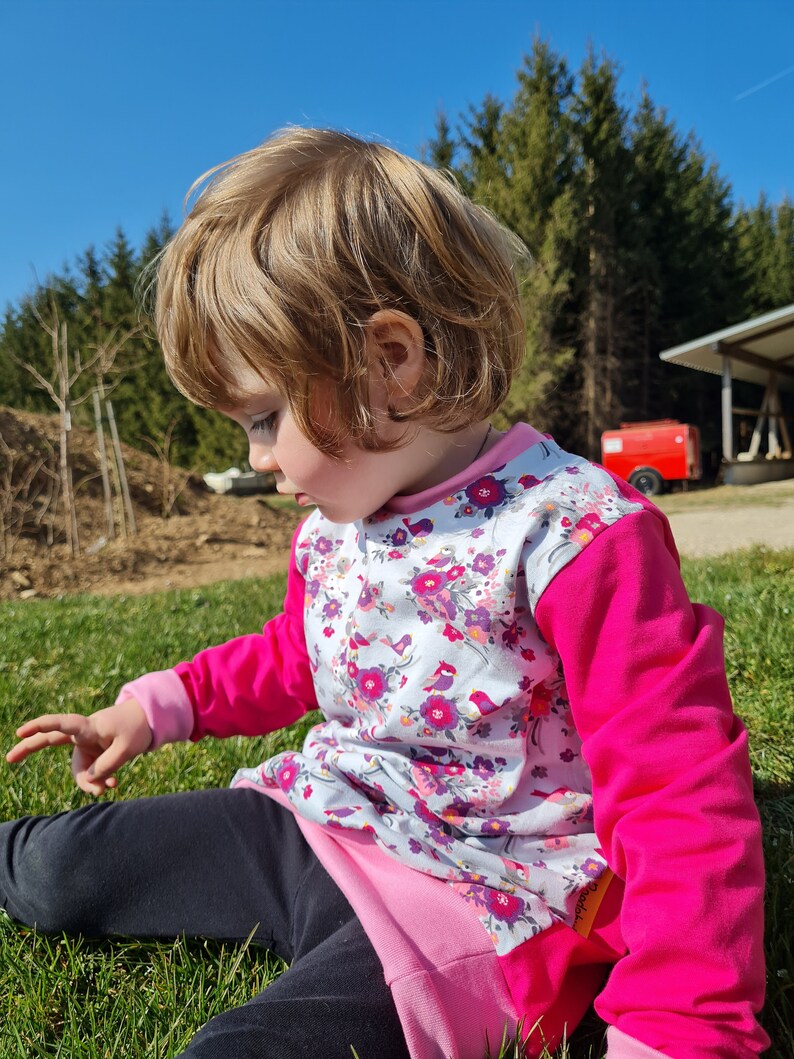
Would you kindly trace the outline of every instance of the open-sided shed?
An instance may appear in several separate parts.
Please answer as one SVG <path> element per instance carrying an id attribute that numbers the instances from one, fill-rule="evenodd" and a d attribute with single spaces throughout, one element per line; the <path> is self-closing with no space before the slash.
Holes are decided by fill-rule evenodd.
<path id="1" fill-rule="evenodd" d="M 660 356 L 662 360 L 722 376 L 722 445 L 726 482 L 740 484 L 794 477 L 791 438 L 783 411 L 780 390 L 794 390 L 794 304 L 785 307 L 684 344 L 663 351 Z M 733 379 L 740 379 L 763 387 L 763 397 L 758 408 L 736 407 L 733 398 Z M 738 451 L 734 443 L 733 419 L 735 415 L 756 418 L 747 450 Z"/>

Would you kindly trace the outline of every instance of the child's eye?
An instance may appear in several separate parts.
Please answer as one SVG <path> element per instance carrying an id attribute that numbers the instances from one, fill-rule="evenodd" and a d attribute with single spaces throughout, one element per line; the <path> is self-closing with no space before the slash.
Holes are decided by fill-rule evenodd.
<path id="1" fill-rule="evenodd" d="M 275 425 L 276 419 L 276 414 L 272 413 L 259 419 L 251 419 L 250 433 L 254 434 L 267 434 L 271 433 Z"/>

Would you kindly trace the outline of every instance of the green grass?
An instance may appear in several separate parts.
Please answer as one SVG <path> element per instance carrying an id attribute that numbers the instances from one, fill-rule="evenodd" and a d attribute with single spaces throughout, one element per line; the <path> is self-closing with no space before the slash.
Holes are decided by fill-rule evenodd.
<path id="1" fill-rule="evenodd" d="M 709 511 L 729 505 L 733 508 L 738 507 L 760 507 L 779 508 L 784 505 L 790 505 L 794 497 L 794 480 L 788 479 L 780 481 L 748 486 L 724 485 L 671 492 L 667 492 L 653 498 L 655 504 L 663 510 L 667 515 L 690 511 Z"/>
<path id="2" fill-rule="evenodd" d="M 0 1059 L 34 1056 L 92 1059 L 168 1057 L 177 1054 L 201 1025 L 214 1014 L 245 1001 L 279 973 L 283 965 L 254 946 L 235 947 L 181 939 L 171 944 L 126 941 L 112 944 L 41 935 L 12 923 L 0 913 Z M 57 708 L 88 712 L 110 702 L 121 683 L 151 669 L 163 668 L 211 644 L 258 628 L 280 606 L 285 582 L 279 578 L 132 598 L 101 599 L 90 596 L 0 605 L 0 744 L 10 746 L 14 729 L 23 718 Z M 774 1042 L 768 1059 L 789 1059 L 794 1053 L 794 964 L 791 923 L 794 895 L 794 658 L 791 633 L 794 614 L 794 553 L 753 551 L 729 557 L 685 562 L 684 575 L 693 596 L 725 613 L 728 672 L 737 710 L 749 726 L 758 803 L 766 827 L 768 996 L 764 1022 Z M 224 785 L 240 764 L 253 763 L 301 739 L 308 723 L 260 740 L 237 740 L 168 747 L 127 767 L 120 776 L 121 797 Z M 1 763 L 0 818 L 72 808 L 91 800 L 72 785 L 67 754 L 55 750 L 13 768 Z M 592 1013 L 556 1059 L 599 1059 L 604 1028 Z M 492 1058 L 520 1059 L 520 1050 L 512 1042 L 492 1042 Z"/>

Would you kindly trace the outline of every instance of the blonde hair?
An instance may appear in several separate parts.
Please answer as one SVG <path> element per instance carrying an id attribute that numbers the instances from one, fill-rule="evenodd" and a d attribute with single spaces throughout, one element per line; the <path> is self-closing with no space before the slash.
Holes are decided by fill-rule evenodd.
<path id="1" fill-rule="evenodd" d="M 244 393 L 238 379 L 252 371 L 285 394 L 300 430 L 321 449 L 334 454 L 345 436 L 374 451 L 389 448 L 377 435 L 368 399 L 368 370 L 363 327 L 376 310 L 394 309 L 410 315 L 423 330 L 426 368 L 409 412 L 391 413 L 394 421 L 420 421 L 444 433 L 490 416 L 503 401 L 523 355 L 524 338 L 515 265 L 522 245 L 485 210 L 468 201 L 446 176 L 383 145 L 331 130 L 291 128 L 203 175 L 190 190 L 196 201 L 157 263 L 156 326 L 170 376 L 178 388 L 195 403 L 210 407 L 235 407 Z M 319 387 L 332 392 L 337 429 L 329 433 L 312 422 L 312 400 Z"/>

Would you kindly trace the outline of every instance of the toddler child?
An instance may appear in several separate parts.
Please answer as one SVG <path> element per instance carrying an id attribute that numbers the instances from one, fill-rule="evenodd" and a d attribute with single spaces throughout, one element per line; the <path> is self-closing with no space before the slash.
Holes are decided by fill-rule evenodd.
<path id="1" fill-rule="evenodd" d="M 214 171 L 158 264 L 158 335 L 174 382 L 192 401 L 224 411 L 248 433 L 251 467 L 274 473 L 278 490 L 313 510 L 295 532 L 283 611 L 263 628 L 125 685 L 115 705 L 91 715 L 49 714 L 21 725 L 12 763 L 46 746 L 72 744 L 75 782 L 92 795 L 114 787 L 120 765 L 169 741 L 270 733 L 319 706 L 322 716 L 301 747 L 239 771 L 230 788 L 95 804 L 50 818 L 30 817 L 0 825 L 0 901 L 13 917 L 44 930 L 169 938 L 183 934 L 260 942 L 292 964 L 263 994 L 207 1023 L 183 1054 L 193 1059 L 321 1055 L 367 1059 L 478 1059 L 522 1018 L 531 1056 L 570 1033 L 592 1001 L 608 1025 L 608 1059 L 744 1059 L 769 1043 L 754 1017 L 763 1002 L 762 863 L 744 729 L 732 712 L 724 670 L 721 618 L 687 599 L 664 515 L 625 484 L 522 422 L 502 433 L 489 425 L 521 361 L 524 339 L 516 275 L 517 242 L 441 175 L 382 145 L 333 131 L 291 129 Z"/>

